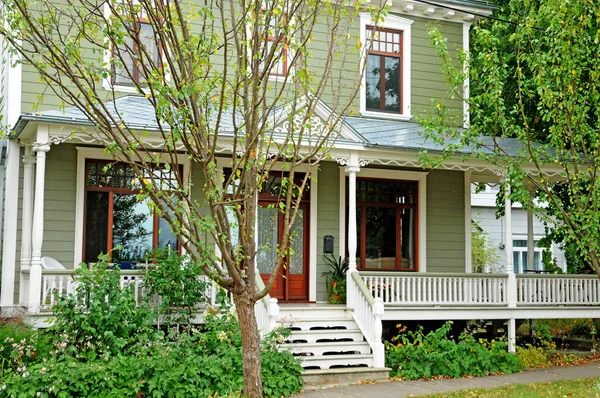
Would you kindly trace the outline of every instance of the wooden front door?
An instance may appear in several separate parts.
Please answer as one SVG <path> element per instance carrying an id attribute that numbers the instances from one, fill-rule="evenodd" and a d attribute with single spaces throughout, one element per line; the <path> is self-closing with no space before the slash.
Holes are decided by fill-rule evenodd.
<path id="1" fill-rule="evenodd" d="M 270 292 L 270 296 L 284 302 L 295 301 L 308 301 L 308 266 L 309 262 L 308 241 L 308 204 L 301 204 L 294 224 L 291 230 L 292 238 L 291 246 L 293 254 L 287 258 Z M 277 261 L 277 248 L 282 240 L 283 228 L 283 216 L 274 206 L 268 207 L 269 202 L 260 202 L 257 214 L 257 237 L 258 243 L 256 260 L 257 266 L 261 274 L 262 279 L 266 283 Z"/>

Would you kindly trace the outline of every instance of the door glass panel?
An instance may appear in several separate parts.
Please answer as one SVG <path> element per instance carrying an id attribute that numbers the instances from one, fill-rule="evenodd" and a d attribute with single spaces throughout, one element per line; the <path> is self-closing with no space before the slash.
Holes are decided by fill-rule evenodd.
<path id="1" fill-rule="evenodd" d="M 397 240 L 396 233 L 396 208 L 370 207 L 366 207 L 366 250 L 365 267 L 369 269 L 391 269 L 396 268 L 396 244 Z"/>
<path id="2" fill-rule="evenodd" d="M 290 273 L 292 274 L 299 275 L 304 273 L 304 210 L 299 208 L 297 216 L 291 230 L 292 241 L 291 246 L 294 253 L 291 257 L 290 266 Z"/>
<path id="3" fill-rule="evenodd" d="M 401 210 L 401 263 L 400 265 L 402 269 L 408 269 L 413 270 L 415 269 L 414 252 L 415 245 L 414 236 L 415 213 L 414 209 L 406 208 L 402 208 Z"/>
<path id="4" fill-rule="evenodd" d="M 85 255 L 84 262 L 89 263 L 98 261 L 98 255 L 102 253 L 107 254 L 108 218 L 108 192 L 100 192 L 88 191 L 86 197 L 86 217 L 85 240 Z"/>
<path id="5" fill-rule="evenodd" d="M 114 194 L 113 199 L 113 250 L 113 261 L 121 263 L 132 263 L 145 261 L 147 256 L 152 249 L 153 218 L 146 202 L 137 201 L 135 194 Z M 121 249 L 115 250 L 119 245 Z"/>
<path id="6" fill-rule="evenodd" d="M 258 245 L 256 257 L 256 263 L 260 273 L 263 274 L 270 274 L 273 270 L 276 264 L 277 260 L 278 230 L 278 211 L 274 208 L 259 207 L 257 210 L 257 239 Z"/>

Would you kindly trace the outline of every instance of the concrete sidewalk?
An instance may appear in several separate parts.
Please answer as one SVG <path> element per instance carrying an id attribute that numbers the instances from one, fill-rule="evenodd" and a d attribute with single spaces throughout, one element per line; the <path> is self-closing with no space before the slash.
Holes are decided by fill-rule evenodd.
<path id="1" fill-rule="evenodd" d="M 331 398 L 341 398 L 358 397 L 364 398 L 375 397 L 407 397 L 455 391 L 464 389 L 491 388 L 508 385 L 534 383 L 595 377 L 600 377 L 600 362 L 593 362 L 584 365 L 538 369 L 514 374 L 471 378 L 416 381 L 383 382 L 374 384 L 352 385 L 324 388 L 317 390 L 304 392 L 296 396 L 306 398 L 324 397 Z"/>

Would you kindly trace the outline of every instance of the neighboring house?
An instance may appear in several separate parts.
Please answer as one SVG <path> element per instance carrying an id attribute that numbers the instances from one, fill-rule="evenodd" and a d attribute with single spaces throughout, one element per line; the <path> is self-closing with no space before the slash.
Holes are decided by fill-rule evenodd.
<path id="1" fill-rule="evenodd" d="M 487 184 L 482 192 L 476 192 L 474 183 L 471 187 L 471 218 L 489 236 L 491 244 L 497 249 L 498 261 L 494 264 L 490 265 L 486 272 L 505 272 L 505 241 L 506 237 L 505 230 L 505 216 L 496 217 L 496 197 L 499 191 L 499 184 Z M 534 262 L 532 266 L 528 264 L 527 248 L 528 228 L 527 211 L 518 203 L 514 203 L 512 207 L 513 261 L 515 273 L 531 272 L 545 270 L 542 261 L 542 253 L 545 249 L 538 244 L 539 240 L 546 236 L 544 224 L 534 212 L 533 217 Z M 557 266 L 565 272 L 567 265 L 563 250 L 556 244 L 552 244 L 550 250 Z"/>
<path id="2" fill-rule="evenodd" d="M 452 47 L 469 48 L 469 29 L 476 15 L 489 14 L 493 8 L 486 2 L 475 0 L 440 0 L 431 5 L 416 1 L 394 1 L 384 24 L 392 50 L 369 54 L 368 63 L 381 64 L 383 57 L 390 57 L 400 86 L 391 99 L 390 109 L 381 110 L 382 97 L 369 69 L 354 107 L 358 116 L 345 118 L 331 157 L 317 169 L 305 170 L 316 177 L 302 205 L 303 216 L 295 227 L 300 239 L 295 240 L 295 262 L 283 272 L 271 294 L 280 304 L 267 300 L 256 305 L 263 330 L 291 319 L 300 329 L 292 339 L 307 342 L 292 349 L 311 353 L 302 357 L 306 366 L 359 365 L 382 368 L 381 320 L 507 319 L 511 350 L 514 342 L 516 318 L 567 317 L 600 317 L 588 304 L 600 304 L 600 297 L 583 294 L 572 297 L 562 283 L 582 289 L 596 288 L 597 280 L 545 278 L 552 291 L 537 289 L 539 279 L 515 277 L 509 260 L 505 275 L 472 274 L 470 260 L 471 215 L 471 182 L 499 182 L 499 170 L 479 160 L 451 159 L 435 170 L 424 169 L 418 158 L 420 148 L 433 152 L 441 148 L 422 139 L 415 115 L 428 107 L 431 98 L 445 95 L 446 86 L 438 59 L 427 38 L 427 25 L 435 19 Z M 78 109 L 59 110 L 57 99 L 47 94 L 37 113 L 28 112 L 44 88 L 32 70 L 10 69 L 11 78 L 4 81 L 11 108 L 7 119 L 14 132 L 9 141 L 6 162 L 0 304 L 4 312 L 21 311 L 36 325 L 52 314 L 48 310 L 56 295 L 71 288 L 71 269 L 120 244 L 129 245 L 118 260 L 134 264 L 149 247 L 174 245 L 169 229 L 155 227 L 163 222 L 143 204 L 129 200 L 135 191 L 128 166 L 117 164 L 107 177 L 102 167 L 111 157 L 105 153 L 100 143 L 76 128 L 90 124 Z M 323 254 L 325 236 L 333 236 L 336 255 L 349 256 L 351 271 L 348 276 L 348 306 L 326 307 L 328 289 L 321 273 L 328 269 Z M 144 131 L 155 138 L 157 123 L 145 98 L 129 94 L 115 101 L 111 106 L 131 128 Z M 146 238 L 123 242 L 113 231 L 128 228 L 125 222 L 134 213 L 137 228 L 144 228 Z M 180 163 L 197 188 L 203 186 L 200 168 L 181 155 Z M 41 257 L 53 257 L 69 270 L 41 269 Z M 355 28 L 363 38 L 370 32 L 370 16 L 364 14 Z M 313 126 L 326 118 L 328 98 L 324 98 L 313 117 Z M 219 167 L 227 168 L 231 158 L 230 148 L 223 143 Z M 259 269 L 268 273 L 273 265 L 268 256 L 257 259 Z M 454 99 L 447 104 L 457 110 L 466 110 L 463 102 Z M 270 233 L 277 239 L 277 231 L 259 229 L 259 240 Z M 192 196 L 201 202 L 202 191 L 193 189 Z M 323 351 L 353 354 L 322 356 Z M 268 207 L 257 216 L 271 218 Z M 550 167 L 547 173 L 555 175 L 561 171 Z M 127 271 L 128 282 L 138 271 Z M 114 84 L 125 83 L 116 75 Z M 258 199 L 268 201 L 268 192 Z M 329 343 L 315 343 L 324 337 Z M 160 140 L 148 145 L 160 146 Z"/>

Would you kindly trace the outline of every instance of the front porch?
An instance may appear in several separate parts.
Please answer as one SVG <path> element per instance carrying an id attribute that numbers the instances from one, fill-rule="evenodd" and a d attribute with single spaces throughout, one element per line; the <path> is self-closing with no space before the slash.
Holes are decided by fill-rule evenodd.
<path id="1" fill-rule="evenodd" d="M 292 328 L 292 335 L 288 347 L 302 357 L 305 367 L 327 369 L 332 366 L 362 365 L 372 368 L 384 368 L 382 321 L 469 320 L 509 320 L 508 330 L 509 348 L 513 351 L 515 338 L 514 320 L 521 319 L 578 318 L 600 318 L 600 279 L 594 275 L 528 275 L 431 273 L 354 271 L 348 274 L 348 305 L 308 304 L 279 304 L 276 299 L 267 296 L 256 304 L 257 323 L 263 335 L 279 326 Z M 43 269 L 40 287 L 29 286 L 39 291 L 38 300 L 25 306 L 27 320 L 38 327 L 46 327 L 53 316 L 52 307 L 60 298 L 75 293 L 77 282 L 72 270 L 49 270 Z M 121 271 L 121 286 L 132 289 L 136 302 L 148 297 L 144 286 L 145 269 Z M 210 284 L 206 293 L 207 301 L 198 307 L 199 315 L 209 306 L 215 306 L 216 289 Z M 152 304 L 158 305 L 160 298 L 152 297 Z"/>

